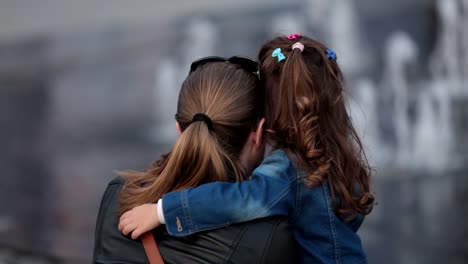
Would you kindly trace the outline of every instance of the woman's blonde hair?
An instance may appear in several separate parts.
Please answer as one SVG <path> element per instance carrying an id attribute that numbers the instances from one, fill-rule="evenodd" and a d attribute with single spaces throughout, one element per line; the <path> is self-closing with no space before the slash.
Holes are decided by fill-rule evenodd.
<path id="1" fill-rule="evenodd" d="M 170 152 L 164 155 L 148 169 L 144 171 L 127 171 L 118 173 L 127 178 L 126 183 L 120 195 L 120 209 L 118 213 L 122 214 L 136 206 L 146 203 L 153 203 L 162 197 L 165 193 L 190 187 L 194 187 L 207 182 L 234 180 L 241 181 L 244 177 L 244 173 L 239 165 L 239 157 L 242 149 L 250 133 L 255 127 L 263 109 L 263 97 L 258 86 L 258 80 L 254 74 L 246 71 L 237 65 L 227 62 L 212 62 L 199 67 L 186 78 L 182 85 L 178 100 L 176 119 L 182 131 L 178 139 Z M 210 120 L 206 122 L 193 120 L 196 114 L 206 115 Z M 211 119 L 212 126 L 208 126 Z"/>

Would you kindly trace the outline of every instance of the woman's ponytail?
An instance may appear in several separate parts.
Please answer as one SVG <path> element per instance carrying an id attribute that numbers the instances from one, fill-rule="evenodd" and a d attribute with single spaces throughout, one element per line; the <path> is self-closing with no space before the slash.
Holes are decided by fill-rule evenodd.
<path id="1" fill-rule="evenodd" d="M 224 161 L 226 157 L 218 143 L 216 137 L 210 130 L 207 123 L 203 122 L 192 122 L 181 134 L 169 154 L 164 161 L 164 169 L 159 171 L 158 176 L 151 182 L 139 188 L 135 188 L 131 191 L 123 192 L 121 198 L 122 204 L 121 209 L 121 213 L 129 210 L 139 204 L 146 203 L 151 203 L 162 197 L 167 192 L 183 189 L 214 181 L 226 181 L 228 178 L 226 164 Z M 137 185 L 141 186 L 141 178 L 137 177 L 130 177 L 128 180 L 128 186 Z M 135 203 L 129 202 L 134 200 Z"/>
<path id="2" fill-rule="evenodd" d="M 181 132 L 171 151 L 149 169 L 142 172 L 130 171 L 118 173 L 128 179 L 121 193 L 119 214 L 122 214 L 136 206 L 146 203 L 154 203 L 166 193 L 173 191 L 197 186 L 207 182 L 235 180 L 239 181 L 244 178 L 244 173 L 239 164 L 240 153 L 258 117 L 258 109 L 257 104 L 261 99 L 258 95 L 257 81 L 255 75 L 229 63 L 220 62 L 205 64 L 189 75 L 183 84 L 179 96 L 176 119 Z"/>

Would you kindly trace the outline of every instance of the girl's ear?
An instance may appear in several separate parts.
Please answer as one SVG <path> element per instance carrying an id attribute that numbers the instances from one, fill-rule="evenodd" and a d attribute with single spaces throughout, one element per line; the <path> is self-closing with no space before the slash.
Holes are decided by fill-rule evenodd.
<path id="1" fill-rule="evenodd" d="M 254 142 L 255 146 L 262 146 L 263 144 L 263 139 L 264 141 L 263 135 L 264 137 L 264 132 L 265 118 L 262 118 L 258 123 L 257 127 L 255 131 Z"/>
<path id="2" fill-rule="evenodd" d="M 178 122 L 176 120 L 176 129 L 178 133 L 179 137 L 181 135 L 182 131 Z"/>

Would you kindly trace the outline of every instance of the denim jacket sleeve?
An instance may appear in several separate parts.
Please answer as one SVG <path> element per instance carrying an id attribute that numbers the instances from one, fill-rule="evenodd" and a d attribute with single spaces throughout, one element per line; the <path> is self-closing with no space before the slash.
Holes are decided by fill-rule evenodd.
<path id="1" fill-rule="evenodd" d="M 219 228 L 231 224 L 274 215 L 288 215 L 294 200 L 293 193 L 290 189 L 296 173 L 291 162 L 285 153 L 281 151 L 275 151 L 265 159 L 261 165 L 254 171 L 251 179 L 238 183 L 216 182 L 205 184 L 197 187 L 164 194 L 162 204 L 167 230 L 172 236 L 185 236 L 201 231 Z"/>

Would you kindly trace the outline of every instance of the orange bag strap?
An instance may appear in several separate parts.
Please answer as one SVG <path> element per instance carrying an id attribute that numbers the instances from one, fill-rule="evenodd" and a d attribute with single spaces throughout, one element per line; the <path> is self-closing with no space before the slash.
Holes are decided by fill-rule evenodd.
<path id="1" fill-rule="evenodd" d="M 151 231 L 142 235 L 141 238 L 144 248 L 150 264 L 165 264 L 161 255 L 155 239 Z"/>

